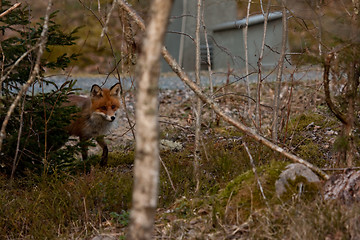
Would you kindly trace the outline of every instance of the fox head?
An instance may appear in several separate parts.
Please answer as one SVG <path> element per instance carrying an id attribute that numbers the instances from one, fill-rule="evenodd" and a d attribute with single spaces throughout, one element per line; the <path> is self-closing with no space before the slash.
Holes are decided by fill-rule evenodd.
<path id="1" fill-rule="evenodd" d="M 100 116 L 105 120 L 111 122 L 115 120 L 116 116 L 116 111 L 119 109 L 120 105 L 119 97 L 120 95 L 120 84 L 118 83 L 114 85 L 109 89 L 103 89 L 99 86 L 95 84 L 92 86 L 90 95 L 91 99 L 91 103 L 92 113 Z"/>

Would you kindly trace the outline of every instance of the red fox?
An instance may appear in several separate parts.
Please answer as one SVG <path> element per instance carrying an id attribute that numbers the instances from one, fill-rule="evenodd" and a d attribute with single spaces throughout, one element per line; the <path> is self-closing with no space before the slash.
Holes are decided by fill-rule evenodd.
<path id="1" fill-rule="evenodd" d="M 68 96 L 69 103 L 65 105 L 76 106 L 82 110 L 77 114 L 77 118 L 71 122 L 67 129 L 70 135 L 76 136 L 80 137 L 80 141 L 85 141 L 94 138 L 101 147 L 103 151 L 100 166 L 106 166 L 108 158 L 108 148 L 106 143 L 104 140 L 104 135 L 108 133 L 116 118 L 116 113 L 120 106 L 119 95 L 120 97 L 120 85 L 118 82 L 109 89 L 103 89 L 96 84 L 91 87 L 90 98 L 81 96 L 73 95 Z M 87 159 L 87 147 L 83 147 L 82 152 L 83 160 Z"/>

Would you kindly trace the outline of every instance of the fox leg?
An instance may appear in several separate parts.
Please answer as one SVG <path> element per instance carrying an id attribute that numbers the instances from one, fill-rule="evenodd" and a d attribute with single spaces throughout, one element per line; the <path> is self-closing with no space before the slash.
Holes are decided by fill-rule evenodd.
<path id="1" fill-rule="evenodd" d="M 81 153 L 83 161 L 87 160 L 88 156 L 88 144 L 87 146 L 86 141 L 89 139 L 80 138 L 81 146 Z"/>
<path id="2" fill-rule="evenodd" d="M 100 136 L 96 138 L 97 143 L 100 145 L 103 150 L 102 157 L 101 156 L 100 166 L 102 166 L 102 167 L 107 165 L 108 157 L 108 148 L 106 143 L 104 139 L 104 136 Z"/>

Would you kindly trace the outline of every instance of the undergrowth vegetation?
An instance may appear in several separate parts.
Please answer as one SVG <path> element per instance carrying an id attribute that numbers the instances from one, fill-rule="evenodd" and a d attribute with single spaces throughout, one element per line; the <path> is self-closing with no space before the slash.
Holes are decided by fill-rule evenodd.
<path id="1" fill-rule="evenodd" d="M 360 235 L 360 205 L 355 202 L 351 207 L 323 200 L 320 185 L 307 183 L 301 176 L 288 183 L 286 195 L 276 195 L 275 183 L 289 162 L 277 153 L 251 139 L 220 120 L 215 123 L 210 121 L 209 106 L 204 106 L 204 123 L 201 148 L 199 191 L 195 191 L 196 187 L 193 165 L 194 141 L 191 127 L 174 128 L 168 127 L 162 128 L 161 138 L 180 145 L 173 149 L 164 149 L 160 152 L 161 162 L 158 207 L 154 234 L 160 238 L 179 239 L 355 239 Z M 129 220 L 133 181 L 134 146 L 114 148 L 109 155 L 108 166 L 104 168 L 99 167 L 100 156 L 94 155 L 84 162 L 77 158 L 81 145 L 75 144 L 61 148 L 69 137 L 63 128 L 68 125 L 77 109 L 62 107 L 67 95 L 73 92 L 74 81 L 70 81 L 50 93 L 29 93 L 15 110 L 9 122 L 0 163 L 0 239 L 88 239 L 100 233 L 112 233 L 116 238 L 124 239 Z M 342 137 L 340 124 L 324 106 L 324 102 L 315 94 L 308 92 L 312 83 L 291 83 L 295 96 L 289 96 L 289 115 L 283 114 L 279 145 L 320 168 L 338 167 L 337 155 L 349 147 L 347 139 Z M 1 41 L 7 68 L 37 42 L 42 29 L 41 24 L 31 25 L 25 13 L 29 10 L 25 7 L 11 13 L 4 21 L 3 32 L 13 25 L 23 25 L 24 31 L 15 29 L 14 37 Z M 61 53 L 63 46 L 74 46 L 78 28 L 66 34 L 60 30 L 60 26 L 53 22 L 54 13 L 51 17 L 46 57 L 41 63 L 45 68 L 54 70 L 66 68 L 71 61 L 77 58 L 77 54 L 67 55 Z M 33 55 L 26 60 L 4 80 L 1 90 L 0 120 L 4 119 L 9 106 L 29 74 L 33 65 Z M 191 100 L 183 101 L 179 95 L 180 106 L 173 106 L 174 116 L 191 126 Z M 238 96 L 219 100 L 233 115 L 251 125 L 251 118 L 242 118 Z M 264 104 L 261 134 L 268 137 L 271 123 L 271 106 Z M 54 84 L 43 77 L 42 71 L 35 84 Z M 263 103 L 271 103 L 274 95 L 263 93 Z M 275 83 L 265 83 L 263 92 L 272 92 Z M 249 149 L 254 164 L 244 147 L 244 142 Z M 358 131 L 353 139 L 359 144 Z M 10 1 L 2 1 L 4 6 L 10 6 Z M 290 110 L 290 98 L 294 106 Z M 163 103 L 160 109 L 168 106 Z M 134 57 L 130 51 L 130 60 Z M 83 58 L 87 61 L 91 55 Z M 236 88 L 245 88 L 240 84 Z"/>
<path id="2" fill-rule="evenodd" d="M 289 183 L 287 193 L 280 197 L 276 195 L 275 183 L 289 162 L 278 154 L 260 144 L 255 142 L 224 122 L 205 131 L 201 142 L 200 189 L 196 193 L 193 166 L 193 139 L 183 128 L 162 127 L 161 138 L 180 143 L 181 149 L 163 149 L 160 153 L 161 161 L 159 194 L 156 230 L 163 236 L 174 238 L 182 236 L 187 239 L 202 238 L 211 236 L 215 239 L 227 237 L 251 239 L 299 239 L 306 235 L 306 239 L 344 238 L 355 235 L 358 215 L 350 209 L 335 202 L 326 202 L 322 200 L 321 189 L 318 185 L 306 184 L 303 178 L 297 178 Z M 38 174 L 28 171 L 20 178 L 16 178 L 11 181 L 3 174 L 0 179 L 1 188 L 0 195 L 0 237 L 9 239 L 56 238 L 66 239 L 89 238 L 99 233 L 116 233 L 117 238 L 124 238 L 129 221 L 133 179 L 134 144 L 129 146 L 114 148 L 109 157 L 107 169 L 98 167 L 100 156 L 96 155 L 89 158 L 85 163 L 78 159 L 74 167 L 56 169 L 50 174 Z M 283 146 L 317 166 L 332 167 L 335 150 L 331 143 L 336 141 L 338 126 L 326 109 L 320 107 L 315 110 L 295 115 L 289 119 L 288 127 L 282 131 Z M 255 175 L 244 147 L 245 142 L 255 162 L 256 171 Z M 317 229 L 314 224 L 322 224 Z M 355 204 L 354 208 L 360 207 Z"/>
<path id="3" fill-rule="evenodd" d="M 213 131 L 222 134 L 221 138 L 217 134 L 207 136 L 203 141 L 202 155 L 204 156 L 201 168 L 200 191 L 195 194 L 195 181 L 193 175 L 193 146 L 191 141 L 185 142 L 182 151 L 161 151 L 161 158 L 166 169 L 161 166 L 157 227 L 176 221 L 165 233 L 174 236 L 182 234 L 192 228 L 201 228 L 193 223 L 194 219 L 201 218 L 202 230 L 196 230 L 200 234 L 214 234 L 218 236 L 225 236 L 230 234 L 224 230 L 224 226 L 239 226 L 242 230 L 236 235 L 252 239 L 280 238 L 286 236 L 291 239 L 300 239 L 291 235 L 293 231 L 300 236 L 308 236 L 308 239 L 317 239 L 329 236 L 348 236 L 349 224 L 354 224 L 356 214 L 332 203 L 326 203 L 321 200 L 320 188 L 308 185 L 300 196 L 296 180 L 289 185 L 290 190 L 286 196 L 278 197 L 275 192 L 275 182 L 288 163 L 281 160 L 278 155 L 230 128 L 219 127 Z M 24 239 L 55 238 L 73 239 L 78 238 L 87 238 L 97 233 L 117 233 L 119 237 L 124 236 L 129 222 L 133 178 L 132 174 L 134 150 L 130 149 L 112 152 L 109 157 L 109 166 L 106 170 L 97 165 L 100 156 L 92 156 L 86 164 L 87 171 L 81 166 L 72 173 L 61 171 L 39 176 L 28 172 L 26 177 L 14 179 L 11 183 L 4 175 L 0 179 L 1 188 L 0 195 L 0 237 L 9 239 L 20 238 Z M 258 178 L 255 176 L 250 164 L 248 155 L 241 144 L 245 141 L 254 155 Z M 315 229 L 314 224 L 323 224 L 320 228 Z M 263 190 L 263 194 L 259 187 L 259 181 Z M 333 229 L 326 228 L 334 224 Z M 357 231 L 353 226 L 350 231 Z"/>

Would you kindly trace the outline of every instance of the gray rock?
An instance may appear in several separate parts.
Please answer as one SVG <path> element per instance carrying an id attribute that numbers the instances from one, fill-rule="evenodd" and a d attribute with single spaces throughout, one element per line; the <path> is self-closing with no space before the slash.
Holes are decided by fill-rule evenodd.
<path id="1" fill-rule="evenodd" d="M 179 151 L 183 149 L 183 147 L 181 143 L 175 141 L 165 140 L 167 139 L 162 139 L 160 142 L 160 149 L 166 151 Z"/>
<path id="2" fill-rule="evenodd" d="M 320 182 L 320 180 L 318 176 L 308 168 L 305 165 L 297 163 L 295 163 L 287 166 L 285 171 L 282 172 L 279 177 L 275 184 L 276 190 L 277 195 L 280 196 L 286 192 L 286 186 L 288 185 L 288 181 L 289 179 L 293 181 L 298 177 L 303 177 L 310 183 L 315 183 Z"/>
<path id="3" fill-rule="evenodd" d="M 114 240 L 119 239 L 114 236 L 106 235 L 98 235 L 90 239 L 93 240 Z"/>

